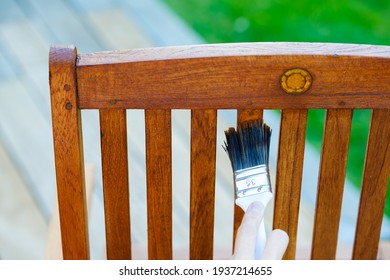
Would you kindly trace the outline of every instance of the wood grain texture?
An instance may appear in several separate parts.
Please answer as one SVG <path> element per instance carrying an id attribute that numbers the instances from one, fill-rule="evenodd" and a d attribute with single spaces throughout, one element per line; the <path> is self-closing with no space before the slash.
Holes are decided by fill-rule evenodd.
<path id="1" fill-rule="evenodd" d="M 80 104 L 82 108 L 200 109 L 218 108 L 223 109 L 237 109 L 340 108 L 390 108 L 390 47 L 383 47 L 324 44 L 273 44 L 253 43 L 251 44 L 228 44 L 146 49 L 129 51 L 82 55 L 78 56 L 78 68 Z M 303 68 L 311 74 L 313 82 L 309 90 L 303 94 L 286 94 L 280 86 L 280 78 L 285 71 L 296 67 Z"/>
<path id="2" fill-rule="evenodd" d="M 282 119 L 275 199 L 275 227 L 281 227 L 289 233 L 291 241 L 284 258 L 293 259 L 295 253 L 298 209 L 307 109 L 326 108 L 327 113 L 319 179 L 312 251 L 312 259 L 333 259 L 335 255 L 351 123 L 352 108 L 374 109 L 366 160 L 354 253 L 356 259 L 374 258 L 378 242 L 389 170 L 389 140 L 390 78 L 390 47 L 365 45 L 296 43 L 250 43 L 171 47 L 76 55 L 75 47 L 55 47 L 50 50 L 50 83 L 56 168 L 64 257 L 71 259 L 87 259 L 89 255 L 80 115 L 80 109 L 101 109 L 103 162 L 105 173 L 105 196 L 108 219 L 118 220 L 121 213 L 128 212 L 125 205 L 116 206 L 114 202 L 125 196 L 126 177 L 120 182 L 121 192 L 113 192 L 114 174 L 125 174 L 125 167 L 117 164 L 123 160 L 118 151 L 111 150 L 114 134 L 121 135 L 119 149 L 125 151 L 125 131 L 124 109 L 145 109 L 146 131 L 147 201 L 148 219 L 148 247 L 150 259 L 172 259 L 172 204 L 171 109 L 192 109 L 191 161 L 190 259 L 212 259 L 214 206 L 216 109 L 238 109 L 237 123 L 262 117 L 262 109 L 282 109 Z M 124 224 L 114 229 L 114 220 L 107 220 L 107 237 L 109 245 L 109 258 L 130 258 L 130 225 Z M 313 80 L 309 90 L 302 94 L 286 94 L 279 82 L 285 71 L 296 67 L 308 70 Z M 235 215 L 235 230 L 241 222 L 243 212 L 237 208 Z M 125 248 L 119 248 L 119 243 L 125 244 Z M 125 235 L 117 236 L 123 230 Z"/>
<path id="3" fill-rule="evenodd" d="M 263 118 L 263 110 L 259 109 L 243 109 L 237 111 L 237 124 L 247 121 L 249 121 Z M 232 250 L 234 250 L 234 246 L 237 233 L 237 231 L 240 225 L 244 215 L 244 211 L 239 206 L 235 204 L 234 207 L 234 213 L 233 234 L 233 239 Z"/>
<path id="4" fill-rule="evenodd" d="M 289 244 L 283 259 L 295 259 L 298 221 L 302 176 L 304 154 L 307 116 L 307 109 L 301 110 L 283 110 L 281 116 L 281 123 L 279 141 L 279 147 L 277 165 L 277 170 L 275 186 L 274 223 L 273 227 L 276 229 L 281 229 L 287 232 L 289 236 Z"/>
<path id="5" fill-rule="evenodd" d="M 238 124 L 243 122 L 261 119 L 263 118 L 263 110 L 259 109 L 242 109 L 237 111 L 237 122 Z"/>
<path id="6" fill-rule="evenodd" d="M 148 255 L 149 259 L 172 259 L 172 167 L 171 144 L 171 110 L 145 110 L 146 142 L 146 164 L 147 186 L 147 207 L 148 229 Z"/>
<path id="7" fill-rule="evenodd" d="M 101 147 L 104 203 L 105 218 L 106 238 L 107 259 L 131 259 L 130 219 L 129 200 L 128 158 L 127 155 L 127 137 L 126 114 L 126 110 L 100 110 Z"/>
<path id="8" fill-rule="evenodd" d="M 361 194 L 358 218 L 355 239 L 353 254 L 353 259 L 376 259 L 378 252 L 378 247 L 383 216 L 386 194 L 388 186 L 390 170 L 390 110 L 373 110 L 366 155 Z"/>
<path id="9" fill-rule="evenodd" d="M 217 44 L 190 45 L 180 46 L 149 48 L 137 49 L 107 52 L 83 54 L 79 55 L 78 65 L 85 66 L 148 61 L 205 58 L 223 56 L 257 56 L 262 55 L 266 56 L 285 55 L 302 55 L 306 56 L 313 55 L 367 57 L 390 58 L 390 50 L 388 46 L 356 44 L 312 43 L 276 42 L 262 42 L 260 43 L 239 43 Z"/>
<path id="10" fill-rule="evenodd" d="M 345 178 L 352 118 L 352 110 L 344 109 L 329 109 L 326 114 L 325 127 L 323 139 L 319 177 L 316 210 L 315 217 L 311 259 L 335 259 L 336 255 L 338 232 L 342 200 Z"/>
<path id="11" fill-rule="evenodd" d="M 190 259 L 210 260 L 213 259 L 214 214 L 215 186 L 216 158 L 216 134 L 217 114 L 216 110 L 191 110 L 191 166 L 190 217 Z"/>
<path id="12" fill-rule="evenodd" d="M 88 223 L 87 217 L 85 187 L 84 166 L 82 140 L 81 117 L 77 102 L 77 92 L 75 63 L 77 50 L 72 46 L 59 46 L 50 48 L 49 65 L 50 89 L 54 148 L 58 199 L 60 216 L 61 232 L 63 255 L 64 259 L 89 259 Z"/>

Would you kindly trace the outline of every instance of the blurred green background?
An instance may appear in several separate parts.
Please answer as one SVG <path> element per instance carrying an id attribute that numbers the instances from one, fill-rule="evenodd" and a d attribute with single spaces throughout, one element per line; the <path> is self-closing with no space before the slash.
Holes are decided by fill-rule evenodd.
<path id="1" fill-rule="evenodd" d="M 331 42 L 390 45 L 390 0 L 330 0 L 324 1 L 302 0 L 263 0 L 257 1 L 243 0 L 163 0 L 209 43 L 240 42 L 291 42 Z M 354 110 L 351 139 L 347 170 L 347 176 L 356 187 L 360 188 L 371 112 L 367 110 Z M 307 131 L 308 141 L 320 151 L 322 139 L 325 112 L 321 110 L 310 110 Z M 386 215 L 390 218 L 390 182 L 388 188 L 385 211 Z"/>

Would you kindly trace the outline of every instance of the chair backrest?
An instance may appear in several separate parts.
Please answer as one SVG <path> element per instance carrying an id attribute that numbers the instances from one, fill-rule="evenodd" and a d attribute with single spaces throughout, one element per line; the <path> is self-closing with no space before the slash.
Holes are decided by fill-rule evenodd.
<path id="1" fill-rule="evenodd" d="M 213 255 L 214 195 L 216 160 L 216 122 L 218 109 L 238 109 L 238 122 L 260 117 L 264 109 L 281 109 L 281 123 L 277 164 L 273 227 L 288 231 L 290 243 L 284 258 L 295 259 L 299 205 L 308 109 L 326 109 L 326 116 L 318 184 L 317 201 L 311 259 L 334 259 L 335 257 L 353 109 L 372 109 L 372 116 L 367 147 L 353 254 L 353 259 L 375 259 L 377 254 L 390 168 L 390 47 L 361 45 L 290 43 L 249 43 L 171 47 L 84 54 L 78 54 L 74 46 L 55 46 L 50 49 L 50 84 L 56 171 L 64 259 L 89 259 L 89 247 L 85 201 L 83 156 L 80 111 L 84 109 L 99 109 L 100 116 L 102 160 L 107 253 L 109 259 L 131 259 L 126 116 L 126 109 L 145 109 L 148 243 L 149 259 L 172 259 L 172 218 L 171 109 L 191 109 L 191 151 L 190 259 L 211 259 Z M 238 208 L 235 212 L 235 229 L 242 218 L 242 212 Z"/>

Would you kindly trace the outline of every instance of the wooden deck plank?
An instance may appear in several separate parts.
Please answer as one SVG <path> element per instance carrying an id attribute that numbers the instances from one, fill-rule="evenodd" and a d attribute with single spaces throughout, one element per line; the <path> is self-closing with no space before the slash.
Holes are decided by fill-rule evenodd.
<path id="1" fill-rule="evenodd" d="M 9 79 L 14 76 L 14 74 L 13 63 L 8 59 L 7 59 L 6 55 L 3 54 L 4 47 L 3 49 L 2 45 L 2 41 L 1 43 L 0 41 L 0 82 L 3 81 L 5 81 Z M 4 52 L 8 52 L 8 50 L 4 51 Z M 0 40 L 1 41 L 1 37 Z"/>
<path id="2" fill-rule="evenodd" d="M 42 113 L 46 114 L 46 118 L 50 120 L 50 111 L 48 91 L 48 85 L 47 62 L 48 44 L 37 29 L 32 22 L 27 19 L 24 19 L 19 21 L 7 23 L 0 26 L 0 35 L 1 39 L 0 46 L 2 46 L 3 53 L 6 57 L 9 67 L 8 71 L 9 79 L 17 78 L 30 93 L 31 98 Z M 29 42 L 29 48 L 26 48 L 26 41 Z"/>
<path id="3" fill-rule="evenodd" d="M 0 17 L 0 22 L 1 24 L 5 22 L 13 21 L 17 21 L 23 19 L 24 19 L 24 15 L 17 5 L 16 4 L 14 0 L 4 0 L 1 2 Z"/>
<path id="4" fill-rule="evenodd" d="M 157 0 L 130 1 L 124 0 L 118 0 L 118 2 L 128 17 L 134 19 L 138 24 L 141 32 L 147 35 L 149 39 L 153 44 L 155 46 L 186 45 L 200 44 L 205 42 L 201 36 L 199 35 L 169 8 L 163 1 Z"/>
<path id="5" fill-rule="evenodd" d="M 14 62 L 22 67 L 26 72 L 28 69 L 28 67 L 40 62 L 43 57 L 47 56 L 48 47 L 42 37 L 31 26 L 29 21 L 25 19 L 14 22 L 4 24 L 0 25 L 0 34 L 3 40 L 11 52 L 14 57 L 13 58 Z M 28 42 L 29 47 L 26 49 L 26 42 Z"/>
<path id="6" fill-rule="evenodd" d="M 173 110 L 172 113 L 172 191 L 173 195 L 172 200 L 173 222 L 173 240 L 172 240 L 174 248 L 184 248 L 180 251 L 176 250 L 173 251 L 173 259 L 189 259 L 189 246 L 190 219 L 189 215 L 190 209 L 190 155 L 188 151 L 190 150 L 190 130 L 191 126 L 190 115 L 190 111 L 184 110 Z"/>
<path id="7" fill-rule="evenodd" d="M 103 40 L 99 40 L 93 35 L 95 34 L 94 30 L 89 30 L 88 26 L 84 26 L 83 21 L 84 14 L 79 14 L 69 8 L 66 2 L 62 0 L 56 1 L 44 0 L 38 1 L 28 0 L 28 2 L 33 9 L 33 15 L 40 18 L 44 23 L 45 25 L 40 27 L 40 31 L 46 38 L 49 44 L 49 45 L 58 44 L 77 44 L 78 49 L 83 52 L 95 51 L 107 49 Z"/>
<path id="8" fill-rule="evenodd" d="M 67 0 L 67 4 L 72 8 L 73 12 L 77 12 L 82 13 L 87 11 L 91 12 L 104 10 L 113 8 L 113 5 L 111 0 L 101 0 L 87 1 L 71 0 Z"/>
<path id="9" fill-rule="evenodd" d="M 5 148 L 0 141 L 0 179 L 1 177 L 0 189 L 0 259 L 42 259 L 45 246 L 45 242 L 41 237 L 46 235 L 47 225 L 36 202 L 32 198 L 25 183 L 20 175 L 20 170 L 14 165 Z"/>
<path id="10" fill-rule="evenodd" d="M 52 151 L 53 144 L 51 134 L 51 127 L 48 121 L 42 114 L 23 85 L 17 80 L 7 80 L 9 81 L 0 83 L 0 123 L 2 140 L 5 146 L 16 165 L 21 176 L 26 183 L 30 193 L 36 202 L 45 220 L 48 221 L 53 203 L 55 179 L 54 174 L 54 163 Z"/>
<path id="11" fill-rule="evenodd" d="M 86 13 L 86 16 L 96 29 L 99 33 L 103 40 L 106 42 L 108 49 L 113 50 L 118 50 L 138 48 L 151 47 L 152 45 L 145 35 L 139 32 L 139 30 L 135 23 L 130 19 L 126 17 L 122 10 L 118 9 L 106 9 L 108 10 L 97 11 L 90 13 Z M 115 17 L 115 21 L 111 20 Z M 127 36 L 123 36 L 123 34 L 127 34 Z"/>

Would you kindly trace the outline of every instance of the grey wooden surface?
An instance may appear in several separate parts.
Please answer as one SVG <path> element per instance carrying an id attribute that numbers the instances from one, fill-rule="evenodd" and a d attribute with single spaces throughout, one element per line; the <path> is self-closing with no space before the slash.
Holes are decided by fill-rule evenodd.
<path id="1" fill-rule="evenodd" d="M 21 1 L 5 0 L 0 3 L 0 149 L 1 153 L 0 188 L 0 259 L 40 259 L 44 257 L 48 225 L 52 212 L 55 196 L 55 182 L 48 80 L 48 52 L 51 44 L 75 44 L 80 52 L 87 52 L 180 44 L 203 43 L 202 39 L 194 33 L 167 8 L 158 1 L 111 1 L 107 0 L 89 1 L 69 1 L 27 0 Z M 144 167 L 144 142 L 143 129 L 139 124 L 143 122 L 143 111 L 133 111 L 128 113 L 130 134 L 129 141 L 130 173 L 132 211 L 132 237 L 135 249 L 134 256 L 142 258 L 146 257 L 146 219 Z M 83 128 L 86 162 L 93 164 L 95 171 L 95 189 L 92 201 L 90 218 L 91 238 L 91 257 L 96 258 L 104 258 L 104 228 L 103 217 L 98 116 L 96 111 L 85 111 L 83 115 Z M 175 181 L 175 194 L 174 205 L 175 241 L 180 248 L 186 241 L 188 233 L 185 227 L 188 221 L 185 201 L 180 198 L 180 194 L 188 190 L 186 183 Z M 173 150 L 177 158 L 182 158 L 183 150 L 189 147 L 182 135 L 186 134 L 188 127 L 182 127 L 183 114 L 188 118 L 188 112 L 174 112 L 174 130 L 179 132 L 172 138 L 178 150 Z M 175 174 L 183 175 L 188 171 L 180 168 L 186 164 L 175 163 Z"/>
<path id="2" fill-rule="evenodd" d="M 55 197 L 55 178 L 48 83 L 48 51 L 51 44 L 75 44 L 80 53 L 87 52 L 157 46 L 203 43 L 202 39 L 189 28 L 169 9 L 158 0 L 126 1 L 95 0 L 91 1 L 83 0 L 1 0 L 0 5 L 0 259 L 44 259 L 48 228 Z M 188 216 L 189 186 L 189 134 L 190 120 L 188 111 L 174 110 L 173 115 L 173 210 L 174 258 L 188 258 L 189 221 Z M 130 191 L 133 251 L 134 258 L 146 258 L 146 221 L 145 158 L 143 118 L 143 110 L 128 111 Z M 91 204 L 90 222 L 91 256 L 96 259 L 104 258 L 105 254 L 101 175 L 98 112 L 91 110 L 82 113 L 86 163 L 94 166 L 94 191 Z M 228 257 L 231 244 L 233 186 L 229 161 L 222 148 L 217 150 L 217 161 L 215 235 L 215 259 Z M 300 257 L 307 259 L 311 240 L 318 160 L 316 153 L 308 147 L 306 153 L 305 166 L 310 168 L 305 170 L 298 239 Z M 340 241 L 346 243 L 347 249 L 340 250 L 339 258 L 348 258 L 350 254 L 350 237 L 354 227 L 353 219 L 356 214 L 358 194 L 348 187 L 345 210 L 342 219 Z M 235 124 L 235 111 L 218 111 L 218 148 L 222 145 L 224 129 Z M 270 123 L 276 136 L 279 125 L 278 115 L 267 111 L 264 119 Z M 274 136 L 271 146 L 271 171 L 275 169 L 278 138 Z M 267 211 L 267 221 L 272 220 L 272 205 Z M 390 234 L 385 233 L 388 239 Z"/>

